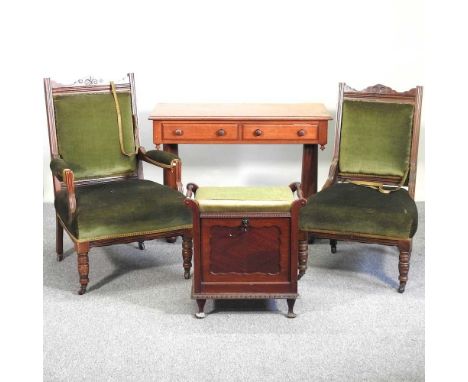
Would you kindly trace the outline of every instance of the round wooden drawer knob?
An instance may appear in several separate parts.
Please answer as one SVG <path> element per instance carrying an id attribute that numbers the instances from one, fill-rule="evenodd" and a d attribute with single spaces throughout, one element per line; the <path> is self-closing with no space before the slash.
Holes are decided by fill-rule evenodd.
<path id="1" fill-rule="evenodd" d="M 258 137 L 262 135 L 263 135 L 263 131 L 259 129 L 257 129 L 254 131 L 254 135 Z"/>
<path id="2" fill-rule="evenodd" d="M 226 135 L 226 133 L 224 129 L 219 129 L 216 134 L 221 137 Z"/>
<path id="3" fill-rule="evenodd" d="M 298 130 L 297 133 L 298 136 L 302 137 L 306 135 L 306 131 L 302 129 L 300 130 Z"/>
<path id="4" fill-rule="evenodd" d="M 183 134 L 183 130 L 179 129 L 177 129 L 174 131 L 175 135 L 180 136 L 184 135 Z"/>

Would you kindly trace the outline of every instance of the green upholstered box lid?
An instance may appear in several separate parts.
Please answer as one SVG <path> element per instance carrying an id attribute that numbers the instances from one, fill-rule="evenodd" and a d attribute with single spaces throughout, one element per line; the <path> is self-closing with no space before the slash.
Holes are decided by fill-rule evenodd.
<path id="1" fill-rule="evenodd" d="M 260 187 L 200 187 L 196 192 L 196 199 L 202 212 L 290 212 L 291 203 L 295 200 L 293 194 L 290 188 L 286 186 L 262 186 Z"/>

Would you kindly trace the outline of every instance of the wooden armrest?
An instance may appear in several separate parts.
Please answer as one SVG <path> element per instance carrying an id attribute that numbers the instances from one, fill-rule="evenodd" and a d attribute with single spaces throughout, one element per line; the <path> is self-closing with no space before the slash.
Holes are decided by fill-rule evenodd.
<path id="1" fill-rule="evenodd" d="M 75 213 L 76 209 L 76 198 L 75 191 L 74 176 L 73 171 L 69 169 L 65 169 L 63 172 L 63 180 L 66 186 L 67 190 L 67 198 L 68 202 L 69 212 L 71 216 Z"/>
<path id="2" fill-rule="evenodd" d="M 292 191 L 292 192 L 296 192 L 299 199 L 305 199 L 303 193 L 300 182 L 294 182 L 289 185 L 289 186 Z"/>
<path id="3" fill-rule="evenodd" d="M 304 197 L 301 186 L 301 183 L 297 182 L 293 182 L 289 186 L 292 191 L 292 192 L 296 192 L 298 199 L 297 199 L 292 202 L 291 209 L 291 217 L 292 221 L 298 221 L 299 217 L 298 219 L 299 210 L 307 204 L 307 199 Z"/>
<path id="4" fill-rule="evenodd" d="M 322 186 L 322 190 L 327 188 L 334 184 L 336 182 L 338 166 L 338 160 L 337 158 L 333 160 L 331 164 L 328 177 L 323 187 Z"/>
<path id="5" fill-rule="evenodd" d="M 70 165 L 63 159 L 59 157 L 56 157 L 51 160 L 50 164 L 50 168 L 52 172 L 53 176 L 54 176 L 59 180 L 64 182 L 64 178 L 63 174 L 64 170 L 69 169 L 71 169 Z"/>
<path id="6" fill-rule="evenodd" d="M 186 197 L 188 198 L 192 198 L 196 192 L 197 188 L 198 190 L 198 185 L 197 185 L 193 183 L 189 183 L 187 186 L 187 190 Z"/>
<path id="7" fill-rule="evenodd" d="M 69 165 L 66 161 L 61 158 L 57 157 L 51 160 L 50 166 L 53 176 L 59 181 L 64 182 L 67 190 L 68 209 L 71 217 L 75 213 L 76 209 L 76 199 L 74 179 L 74 174 Z"/>

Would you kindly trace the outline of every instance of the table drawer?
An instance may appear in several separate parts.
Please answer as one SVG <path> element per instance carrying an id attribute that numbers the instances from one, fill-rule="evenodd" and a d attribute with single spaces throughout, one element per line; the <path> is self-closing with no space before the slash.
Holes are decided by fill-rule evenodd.
<path id="1" fill-rule="evenodd" d="M 293 140 L 297 141 L 304 140 L 314 140 L 318 139 L 318 124 L 295 123 L 293 124 L 244 124 L 243 129 L 243 140 L 257 140 L 261 141 L 270 140 Z"/>
<path id="2" fill-rule="evenodd" d="M 199 140 L 212 141 L 234 140 L 238 139 L 238 125 L 235 123 L 162 123 L 162 135 L 164 140 L 178 139 L 176 141 L 195 141 Z"/>

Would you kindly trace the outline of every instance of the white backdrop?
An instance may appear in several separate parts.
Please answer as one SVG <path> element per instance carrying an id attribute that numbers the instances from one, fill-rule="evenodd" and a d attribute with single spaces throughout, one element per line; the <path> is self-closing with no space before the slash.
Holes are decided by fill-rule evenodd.
<path id="1" fill-rule="evenodd" d="M 343 81 L 356 88 L 381 83 L 403 91 L 417 85 L 424 85 L 423 70 L 423 33 L 421 1 L 362 1 L 344 2 L 332 0 L 319 2 L 273 1 L 202 1 L 190 2 L 170 1 L 148 5 L 116 1 L 109 4 L 80 1 L 80 9 L 72 8 L 67 2 L 57 3 L 46 11 L 50 21 L 41 26 L 40 32 L 50 40 L 42 60 L 37 64 L 42 76 L 65 81 L 88 75 L 109 78 L 118 78 L 130 71 L 135 73 L 141 140 L 146 149 L 152 149 L 152 128 L 147 116 L 157 102 L 323 102 L 333 116 L 336 109 L 338 82 Z M 180 145 L 179 153 L 183 161 L 183 183 L 191 181 L 203 185 L 252 185 L 287 184 L 300 179 L 302 148 L 298 145 Z M 44 202 L 53 200 L 46 118 L 42 92 L 35 91 L 38 95 L 36 106 L 43 117 L 39 128 L 43 129 Z M 326 178 L 333 148 L 334 121 L 329 124 L 329 143 L 324 151 L 319 152 L 319 189 Z M 419 157 L 416 200 L 424 200 L 424 103 Z M 162 171 L 145 164 L 145 178 L 162 182 Z M 36 90 L 42 86 L 39 76 L 33 86 Z"/>

